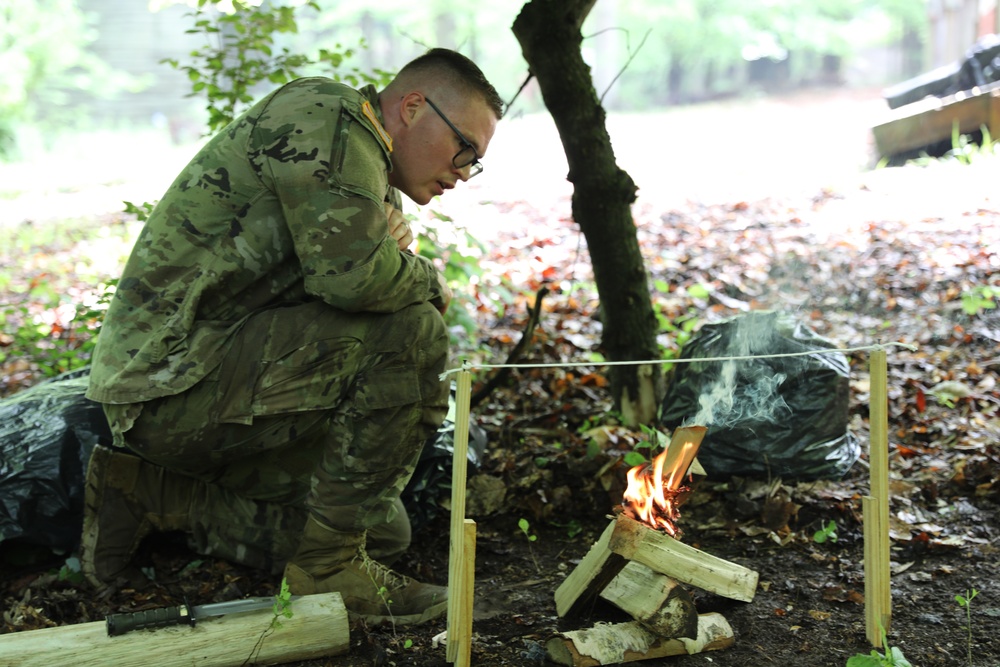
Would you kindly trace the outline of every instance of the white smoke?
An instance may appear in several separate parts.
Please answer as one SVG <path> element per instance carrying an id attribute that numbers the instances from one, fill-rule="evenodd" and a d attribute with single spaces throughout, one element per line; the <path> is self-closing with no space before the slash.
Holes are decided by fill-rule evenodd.
<path id="1" fill-rule="evenodd" d="M 778 391 L 787 376 L 783 373 L 772 373 L 767 365 L 751 360 L 729 360 L 721 362 L 705 362 L 721 364 L 718 377 L 699 397 L 699 410 L 689 424 L 729 427 L 749 423 L 779 423 L 781 419 L 792 412 Z M 763 312 L 744 315 L 734 320 L 732 334 L 723 349 L 713 350 L 713 356 L 726 357 L 741 357 L 766 354 L 772 349 L 770 343 L 776 335 L 777 314 Z"/>

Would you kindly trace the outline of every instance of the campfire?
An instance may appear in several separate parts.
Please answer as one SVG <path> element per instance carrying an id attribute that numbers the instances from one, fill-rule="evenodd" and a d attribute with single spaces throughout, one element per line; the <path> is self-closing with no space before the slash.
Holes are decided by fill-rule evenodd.
<path id="1" fill-rule="evenodd" d="M 628 484 L 619 513 L 555 593 L 557 612 L 562 617 L 577 615 L 590 608 L 597 595 L 632 616 L 631 622 L 596 625 L 588 629 L 563 632 L 546 644 L 549 658 L 558 664 L 587 667 L 723 649 L 732 645 L 735 638 L 727 620 L 719 613 L 698 614 L 690 591 L 684 585 L 748 603 L 756 592 L 758 573 L 679 542 L 678 510 L 686 491 L 684 484 L 706 430 L 702 425 L 675 429 L 669 446 L 650 463 L 634 467 L 627 474 Z"/>
<path id="2" fill-rule="evenodd" d="M 669 535 L 680 538 L 680 532 L 675 523 L 679 516 L 678 507 L 683 489 L 681 485 L 694 459 L 706 429 L 700 426 L 678 428 L 670 445 L 654 458 L 650 464 L 640 464 L 627 471 L 628 485 L 624 494 L 622 506 L 623 512 L 632 518 L 653 528 L 665 531 Z"/>

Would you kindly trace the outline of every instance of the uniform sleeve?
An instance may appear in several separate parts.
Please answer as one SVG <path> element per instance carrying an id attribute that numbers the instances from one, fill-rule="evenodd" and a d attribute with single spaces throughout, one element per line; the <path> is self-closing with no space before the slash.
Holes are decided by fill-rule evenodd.
<path id="1" fill-rule="evenodd" d="M 264 185 L 276 196 L 302 268 L 306 292 L 344 311 L 394 312 L 409 305 L 440 298 L 435 266 L 424 258 L 400 250 L 389 234 L 383 203 L 389 190 L 387 179 L 389 163 L 388 150 L 360 112 L 361 96 L 349 89 L 326 81 L 306 80 L 277 94 L 260 118 L 251 140 L 250 154 L 256 155 Z M 338 90 L 346 91 L 344 95 L 332 94 Z"/>

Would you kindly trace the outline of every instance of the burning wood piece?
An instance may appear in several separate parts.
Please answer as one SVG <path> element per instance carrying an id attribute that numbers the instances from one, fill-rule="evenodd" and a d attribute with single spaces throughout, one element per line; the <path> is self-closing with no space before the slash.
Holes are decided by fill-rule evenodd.
<path id="1" fill-rule="evenodd" d="M 627 472 L 628 486 L 623 499 L 623 511 L 634 519 L 675 536 L 679 535 L 675 521 L 679 515 L 677 498 L 684 478 L 704 437 L 706 428 L 702 426 L 688 426 L 675 429 L 668 447 L 649 463 L 634 467 Z"/>
<path id="2" fill-rule="evenodd" d="M 756 591 L 758 573 L 711 555 L 673 539 L 679 532 L 674 522 L 684 489 L 682 485 L 707 429 L 697 426 L 676 429 L 668 448 L 649 464 L 635 467 L 628 474 L 629 485 L 622 502 L 622 512 L 610 523 L 596 543 L 556 591 L 557 612 L 562 616 L 581 611 L 597 594 L 637 619 L 627 623 L 597 625 L 589 629 L 561 633 L 546 644 L 549 660 L 574 667 L 606 665 L 727 648 L 734 642 L 733 632 L 725 618 L 718 614 L 698 615 L 691 595 L 679 583 L 689 584 L 732 599 L 750 602 Z"/>
<path id="3" fill-rule="evenodd" d="M 724 617 L 716 612 L 697 616 L 697 636 L 693 639 L 668 639 L 655 634 L 636 621 L 618 624 L 600 624 L 589 629 L 562 633 L 549 641 L 546 646 L 548 658 L 555 663 L 575 667 L 591 667 L 616 664 L 669 656 L 691 654 L 727 648 L 734 643 L 733 631 Z"/>
<path id="4" fill-rule="evenodd" d="M 748 602 L 754 598 L 758 581 L 758 573 L 742 566 L 716 557 L 692 547 L 621 514 L 613 521 L 614 528 L 608 542 L 609 550 L 629 560 L 636 561 L 679 581 L 727 598 Z"/>
<path id="5" fill-rule="evenodd" d="M 696 638 L 698 629 L 698 616 L 692 595 L 676 581 L 637 562 L 629 562 L 625 567 L 600 594 L 600 597 L 627 613 L 649 630 L 662 637 L 679 638 Z"/>

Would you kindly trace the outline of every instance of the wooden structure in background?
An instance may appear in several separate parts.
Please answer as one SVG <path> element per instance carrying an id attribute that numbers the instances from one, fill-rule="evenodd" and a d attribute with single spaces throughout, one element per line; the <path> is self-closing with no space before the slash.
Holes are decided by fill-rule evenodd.
<path id="1" fill-rule="evenodd" d="M 951 141 L 954 122 L 958 123 L 959 133 L 966 134 L 976 132 L 985 126 L 993 138 L 1000 138 L 1000 83 L 993 83 L 980 88 L 943 98 L 932 97 L 905 105 L 891 112 L 889 118 L 872 129 L 879 156 L 892 157 L 912 152 L 942 141 Z"/>

